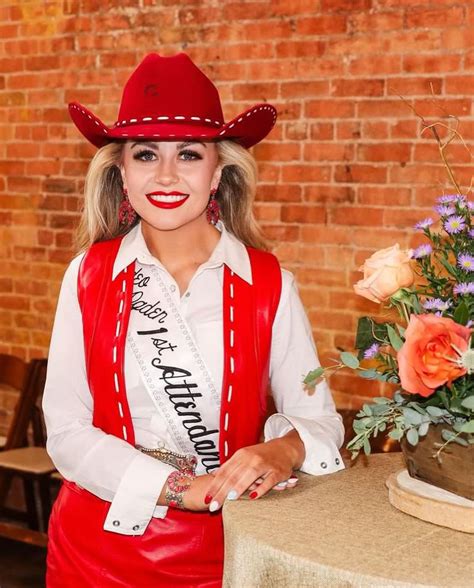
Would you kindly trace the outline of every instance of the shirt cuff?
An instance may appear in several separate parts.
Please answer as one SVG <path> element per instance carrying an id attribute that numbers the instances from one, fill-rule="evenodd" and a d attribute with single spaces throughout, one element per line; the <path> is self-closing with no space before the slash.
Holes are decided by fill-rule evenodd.
<path id="1" fill-rule="evenodd" d="M 322 417 L 318 420 L 309 419 L 276 413 L 270 416 L 265 423 L 264 432 L 264 440 L 268 441 L 272 439 L 281 437 L 293 429 L 297 431 L 305 447 L 305 458 L 300 470 L 305 473 L 313 475 L 322 475 L 332 473 L 344 469 L 344 464 L 334 438 L 338 435 L 341 425 L 339 417 Z"/>
<path id="2" fill-rule="evenodd" d="M 138 453 L 126 470 L 120 482 L 108 512 L 103 528 L 108 531 L 125 535 L 143 535 L 152 517 L 157 516 L 164 519 L 168 508 L 156 504 L 163 487 L 169 475 L 175 468 L 142 453 Z"/>

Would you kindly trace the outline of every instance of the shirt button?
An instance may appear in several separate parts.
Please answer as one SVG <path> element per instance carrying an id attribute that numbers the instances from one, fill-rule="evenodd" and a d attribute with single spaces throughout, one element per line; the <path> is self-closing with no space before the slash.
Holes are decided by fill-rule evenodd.
<path id="1" fill-rule="evenodd" d="M 321 466 L 322 469 L 326 469 L 327 467 L 327 463 L 325 462 L 321 462 L 320 466 Z"/>
<path id="2" fill-rule="evenodd" d="M 176 291 L 176 287 L 174 284 L 170 286 L 170 290 L 171 292 L 175 292 Z"/>
<path id="3" fill-rule="evenodd" d="M 134 526 L 133 527 L 133 531 L 138 531 L 140 527 L 138 526 L 140 525 L 136 525 Z"/>
<path id="4" fill-rule="evenodd" d="M 120 525 L 120 521 L 116 520 L 113 521 L 113 526 L 118 527 Z"/>
<path id="5" fill-rule="evenodd" d="M 340 464 L 340 462 L 339 458 L 336 458 L 335 460 L 335 464 L 338 465 Z"/>
<path id="6" fill-rule="evenodd" d="M 186 299 L 187 298 L 190 296 L 190 292 L 187 292 L 185 295 Z"/>

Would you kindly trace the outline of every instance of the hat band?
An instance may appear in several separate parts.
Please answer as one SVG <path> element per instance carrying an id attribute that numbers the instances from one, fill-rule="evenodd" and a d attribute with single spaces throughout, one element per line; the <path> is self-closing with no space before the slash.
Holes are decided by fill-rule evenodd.
<path id="1" fill-rule="evenodd" d="M 226 124 L 222 121 L 214 121 L 209 118 L 207 118 L 196 116 L 189 116 L 175 115 L 173 116 L 162 115 L 154 117 L 150 116 L 139 118 L 134 118 L 117 121 L 113 126 L 116 128 L 138 124 L 147 123 L 145 124 L 160 122 L 166 122 L 170 123 L 179 122 L 187 122 L 193 124 L 200 123 L 206 126 L 220 127 Z"/>

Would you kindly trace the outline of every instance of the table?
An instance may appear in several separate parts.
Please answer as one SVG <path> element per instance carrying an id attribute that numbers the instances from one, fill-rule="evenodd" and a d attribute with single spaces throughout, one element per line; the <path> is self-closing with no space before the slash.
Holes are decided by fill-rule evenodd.
<path id="1" fill-rule="evenodd" d="M 299 473 L 300 481 L 295 489 L 281 493 L 273 492 L 258 501 L 242 500 L 226 503 L 223 510 L 226 547 L 224 582 L 225 588 L 312 587 L 322 588 L 405 587 L 474 587 L 474 535 L 454 531 L 419 520 L 401 512 L 390 505 L 385 482 L 389 475 L 404 466 L 400 452 L 359 458 L 353 467 L 346 461 L 347 469 L 327 476 L 310 476 Z"/>

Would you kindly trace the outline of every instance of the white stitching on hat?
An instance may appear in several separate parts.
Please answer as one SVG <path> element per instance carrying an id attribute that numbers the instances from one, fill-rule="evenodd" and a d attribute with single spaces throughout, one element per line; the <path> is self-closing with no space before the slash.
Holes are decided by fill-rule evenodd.
<path id="1" fill-rule="evenodd" d="M 201 120 L 201 117 L 195 116 L 191 116 L 191 118 L 190 116 L 191 120 Z"/>
<path id="2" fill-rule="evenodd" d="M 143 123 L 144 122 L 147 121 L 151 121 L 152 119 L 152 117 L 146 117 L 142 118 Z"/>
<path id="3" fill-rule="evenodd" d="M 185 118 L 184 116 L 180 115 L 178 116 L 174 116 L 174 119 L 177 120 L 184 120 Z"/>
<path id="4" fill-rule="evenodd" d="M 129 122 L 137 122 L 137 119 L 135 118 L 131 118 Z"/>
<path id="5" fill-rule="evenodd" d="M 161 116 L 157 117 L 157 120 L 169 120 L 169 117 L 167 116 Z"/>

